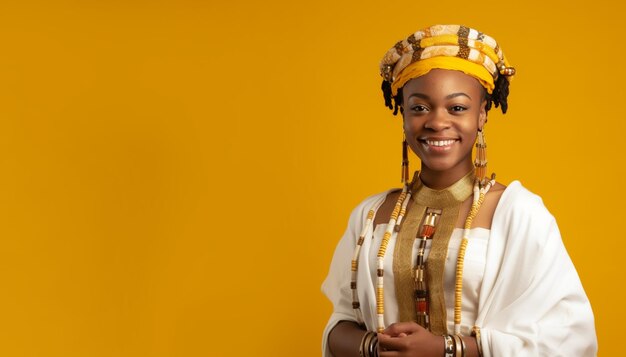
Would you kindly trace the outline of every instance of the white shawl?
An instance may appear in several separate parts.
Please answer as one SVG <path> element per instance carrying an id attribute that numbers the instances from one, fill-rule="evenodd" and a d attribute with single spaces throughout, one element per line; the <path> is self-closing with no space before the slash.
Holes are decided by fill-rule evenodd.
<path id="1" fill-rule="evenodd" d="M 575 269 L 566 251 L 554 218 L 543 205 L 541 198 L 525 189 L 518 181 L 514 181 L 504 191 L 494 214 L 487 251 L 486 265 L 480 292 L 476 325 L 481 328 L 481 341 L 484 356 L 596 356 L 597 344 L 593 314 Z M 352 212 L 348 226 L 335 251 L 328 276 L 322 286 L 322 290 L 333 304 L 334 310 L 324 331 L 322 351 L 324 356 L 332 356 L 327 345 L 328 334 L 339 321 L 346 320 L 355 321 L 350 290 L 350 260 L 368 211 L 374 202 L 384 196 L 386 192 L 367 198 Z M 374 289 L 368 265 L 359 264 L 359 297 L 365 321 L 369 328 L 373 328 L 376 318 Z M 369 230 L 362 250 L 367 253 L 373 232 Z"/>

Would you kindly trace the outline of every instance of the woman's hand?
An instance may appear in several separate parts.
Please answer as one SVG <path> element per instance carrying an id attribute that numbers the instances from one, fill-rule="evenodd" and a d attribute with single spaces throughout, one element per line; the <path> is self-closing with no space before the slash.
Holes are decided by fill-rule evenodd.
<path id="1" fill-rule="evenodd" d="M 441 357 L 444 353 L 444 338 L 433 334 L 414 322 L 402 322 L 395 323 L 386 328 L 383 333 L 378 333 L 379 349 L 379 357 L 398 357 L 403 356 L 412 357 L 425 356 L 423 357 L 432 356 Z"/>

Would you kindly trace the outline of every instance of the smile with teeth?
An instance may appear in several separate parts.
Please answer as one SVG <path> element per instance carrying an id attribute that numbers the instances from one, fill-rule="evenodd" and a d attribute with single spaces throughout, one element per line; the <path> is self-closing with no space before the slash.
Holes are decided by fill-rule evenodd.
<path id="1" fill-rule="evenodd" d="M 425 142 L 428 146 L 440 147 L 449 146 L 458 140 L 453 139 L 443 140 L 434 140 L 426 139 L 422 141 Z"/>

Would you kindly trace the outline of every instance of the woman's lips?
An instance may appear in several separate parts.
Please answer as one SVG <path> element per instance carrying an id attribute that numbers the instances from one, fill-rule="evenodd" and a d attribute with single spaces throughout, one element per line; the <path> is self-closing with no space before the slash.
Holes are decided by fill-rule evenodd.
<path id="1" fill-rule="evenodd" d="M 424 140 L 428 145 L 433 146 L 441 147 L 444 146 L 448 146 L 455 142 L 457 140 L 452 139 L 449 139 L 445 140 Z"/>
<path id="2" fill-rule="evenodd" d="M 427 139 L 419 139 L 420 142 L 426 149 L 434 151 L 445 151 L 451 148 L 454 143 L 456 143 L 459 139 L 433 139 L 429 138 Z"/>

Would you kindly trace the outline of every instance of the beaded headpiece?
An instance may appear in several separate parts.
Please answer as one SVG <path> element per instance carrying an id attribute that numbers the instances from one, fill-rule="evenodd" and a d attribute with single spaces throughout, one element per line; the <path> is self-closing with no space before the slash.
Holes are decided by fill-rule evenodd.
<path id="1" fill-rule="evenodd" d="M 496 107 L 501 106 L 502 111 L 506 113 L 509 82 L 515 73 L 515 69 L 509 65 L 501 49 L 494 39 L 474 29 L 460 25 L 435 25 L 416 32 L 395 44 L 385 55 L 380 64 L 380 73 L 383 78 L 382 88 L 384 93 L 386 106 L 397 111 L 398 104 L 392 105 L 392 98 L 396 100 L 398 92 L 409 80 L 426 74 L 431 70 L 436 68 L 441 69 L 458 70 L 476 78 L 490 95 L 490 100 Z"/>

